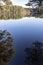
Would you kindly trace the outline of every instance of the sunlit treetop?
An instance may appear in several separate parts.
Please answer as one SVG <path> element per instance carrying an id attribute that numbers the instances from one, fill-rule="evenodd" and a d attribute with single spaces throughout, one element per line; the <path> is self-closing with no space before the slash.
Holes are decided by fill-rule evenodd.
<path id="1" fill-rule="evenodd" d="M 7 5 L 11 4 L 12 6 L 12 1 L 10 0 L 0 0 L 1 1 L 2 1 Z"/>

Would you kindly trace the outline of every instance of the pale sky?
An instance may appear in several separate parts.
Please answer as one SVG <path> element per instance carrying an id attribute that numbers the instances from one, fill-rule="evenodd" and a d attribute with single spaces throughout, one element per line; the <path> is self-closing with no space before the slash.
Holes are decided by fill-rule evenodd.
<path id="1" fill-rule="evenodd" d="M 19 5 L 25 7 L 26 7 L 25 4 L 28 3 L 28 0 L 10 0 L 14 3 L 12 4 Z"/>

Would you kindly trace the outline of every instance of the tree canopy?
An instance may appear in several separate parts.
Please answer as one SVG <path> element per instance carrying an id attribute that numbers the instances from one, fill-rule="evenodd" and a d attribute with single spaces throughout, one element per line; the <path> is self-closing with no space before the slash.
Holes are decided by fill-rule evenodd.
<path id="1" fill-rule="evenodd" d="M 9 32 L 5 30 L 4 31 L 0 30 L 0 65 L 6 65 L 8 63 L 15 53 L 15 51 L 13 47 L 13 43 L 12 45 L 13 41 L 13 38 Z"/>
<path id="2" fill-rule="evenodd" d="M 25 59 L 25 63 L 28 65 L 43 65 L 43 43 L 37 41 L 32 43 L 32 47 L 28 48 L 25 49 L 25 54 L 26 52 Z"/>
<path id="3" fill-rule="evenodd" d="M 43 6 L 43 0 L 29 0 L 29 2 L 25 5 L 30 6 L 34 4 L 39 6 Z"/>

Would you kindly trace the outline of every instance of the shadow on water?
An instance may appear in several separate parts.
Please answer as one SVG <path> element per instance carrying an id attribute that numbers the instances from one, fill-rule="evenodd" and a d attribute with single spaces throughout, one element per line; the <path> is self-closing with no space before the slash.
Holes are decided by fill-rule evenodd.
<path id="1" fill-rule="evenodd" d="M 0 31 L 0 65 L 6 65 L 10 60 L 13 56 L 14 54 L 15 56 L 15 51 L 13 47 L 13 43 L 12 45 L 13 41 L 13 38 L 9 32 L 7 32 L 7 30 L 2 31 L 1 29 Z"/>
<path id="2" fill-rule="evenodd" d="M 32 43 L 32 47 L 30 48 L 26 48 L 25 51 L 25 63 L 28 65 L 43 65 L 43 44 L 40 42 L 37 41 Z"/>

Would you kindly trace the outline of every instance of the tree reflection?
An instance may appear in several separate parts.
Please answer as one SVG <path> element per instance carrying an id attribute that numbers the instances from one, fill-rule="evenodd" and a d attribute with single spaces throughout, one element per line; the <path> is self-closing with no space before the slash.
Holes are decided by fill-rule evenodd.
<path id="1" fill-rule="evenodd" d="M 37 41 L 32 43 L 33 46 L 30 48 L 26 48 L 25 51 L 26 54 L 25 59 L 25 63 L 29 65 L 43 65 L 43 44 L 40 42 Z"/>
<path id="2" fill-rule="evenodd" d="M 7 31 L 7 30 L 2 31 L 1 29 L 0 32 L 0 65 L 6 65 L 15 53 L 13 46 L 13 45 L 12 42 L 13 44 L 13 39 L 10 33 L 8 32 Z"/>

